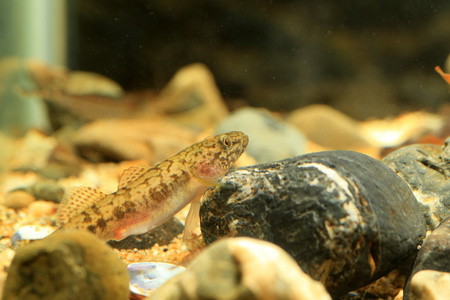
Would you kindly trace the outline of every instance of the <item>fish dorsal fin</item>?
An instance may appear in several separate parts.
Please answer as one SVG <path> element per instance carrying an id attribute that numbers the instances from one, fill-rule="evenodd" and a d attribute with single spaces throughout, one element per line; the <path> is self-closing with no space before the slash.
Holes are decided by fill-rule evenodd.
<path id="1" fill-rule="evenodd" d="M 139 177 L 144 173 L 150 169 L 151 168 L 143 164 L 141 165 L 133 166 L 125 170 L 124 171 L 119 180 L 118 189 L 123 189 L 126 185 L 135 180 Z"/>
<path id="2" fill-rule="evenodd" d="M 57 216 L 58 225 L 60 226 L 66 223 L 73 217 L 79 214 L 85 210 L 98 200 L 106 195 L 92 187 L 72 187 L 67 189 L 64 195 L 60 205 L 58 209 Z"/>

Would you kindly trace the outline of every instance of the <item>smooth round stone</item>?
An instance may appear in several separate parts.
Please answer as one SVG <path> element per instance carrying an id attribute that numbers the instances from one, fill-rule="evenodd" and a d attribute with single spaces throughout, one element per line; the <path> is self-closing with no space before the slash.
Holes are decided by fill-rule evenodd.
<path id="1" fill-rule="evenodd" d="M 277 299 L 326 300 L 332 299 L 321 283 L 314 280 L 302 271 L 290 255 L 274 244 L 259 240 L 247 238 L 226 238 L 210 245 L 197 257 L 191 262 L 187 270 L 176 276 L 162 286 L 148 299 L 157 300 L 164 300 L 168 299 L 179 300 L 216 299 L 226 300 Z"/>
<path id="2" fill-rule="evenodd" d="M 35 197 L 27 192 L 22 190 L 16 190 L 10 192 L 6 195 L 4 200 L 2 204 L 7 207 L 9 208 L 16 209 L 21 209 L 26 207 L 35 200 Z"/>
<path id="3" fill-rule="evenodd" d="M 28 244 L 18 249 L 9 269 L 3 291 L 3 299 L 13 300 L 24 299 L 31 299 L 104 300 L 116 299 L 121 300 L 128 300 L 130 295 L 129 286 L 129 276 L 126 266 L 112 249 L 90 232 L 76 230 L 65 230 L 53 234 L 45 239 Z"/>
<path id="4" fill-rule="evenodd" d="M 64 187 L 60 185 L 54 180 L 45 180 L 41 179 L 32 185 L 27 188 L 27 191 L 31 194 L 37 199 L 40 199 L 50 201 L 57 203 L 61 203 L 60 202 L 64 195 L 65 191 Z"/>
<path id="5" fill-rule="evenodd" d="M 31 217 L 40 218 L 48 217 L 55 214 L 56 210 L 56 206 L 54 202 L 41 200 L 37 200 L 33 202 L 28 206 L 28 213 Z"/>
<path id="6" fill-rule="evenodd" d="M 363 286 L 386 274 L 402 261 L 417 251 L 417 246 L 421 244 L 426 232 L 426 225 L 414 196 L 407 184 L 390 169 L 379 161 L 360 153 L 349 151 L 327 151 L 308 154 L 276 162 L 240 168 L 233 171 L 221 178 L 219 186 L 206 192 L 200 212 L 202 233 L 207 244 L 225 236 L 244 236 L 253 237 L 275 243 L 291 254 L 304 271 L 315 279 L 320 280 L 334 297 Z"/>
<path id="7" fill-rule="evenodd" d="M 412 279 L 411 284 L 411 293 L 407 296 L 410 298 L 405 297 L 402 299 L 419 300 L 448 300 L 450 297 L 450 272 L 442 272 L 431 270 L 422 270 L 415 274 Z"/>
<path id="8" fill-rule="evenodd" d="M 297 128 L 306 135 L 309 139 L 318 144 L 333 149 L 350 150 L 365 149 L 373 146 L 365 138 L 358 128 L 359 123 L 355 120 L 341 112 L 327 105 L 317 104 L 307 106 L 297 109 L 288 114 L 287 118 L 287 122 Z"/>
<path id="9" fill-rule="evenodd" d="M 130 276 L 130 291 L 134 294 L 140 296 L 149 296 L 158 288 L 171 278 L 180 273 L 186 270 L 186 268 L 172 264 L 168 263 L 158 262 L 146 262 L 142 263 L 133 263 L 127 266 Z"/>
<path id="10" fill-rule="evenodd" d="M 246 153 L 253 157 L 259 163 L 264 163 L 281 159 L 305 153 L 306 139 L 302 133 L 293 126 L 277 118 L 268 110 L 257 108 L 244 107 L 235 111 L 228 117 L 217 125 L 216 130 L 217 134 L 235 130 L 240 130 L 246 133 L 249 137 L 250 141 L 247 148 Z"/>

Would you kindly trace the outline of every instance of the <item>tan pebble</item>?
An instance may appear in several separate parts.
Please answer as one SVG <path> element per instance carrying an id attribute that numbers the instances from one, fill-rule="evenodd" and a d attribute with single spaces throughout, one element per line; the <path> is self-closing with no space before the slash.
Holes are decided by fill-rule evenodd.
<path id="1" fill-rule="evenodd" d="M 409 295 L 409 299 L 414 300 L 447 300 L 450 293 L 450 272 L 443 272 L 432 270 L 422 270 L 413 275 L 411 282 L 411 290 Z"/>
<path id="2" fill-rule="evenodd" d="M 47 216 L 50 216 L 54 214 L 56 210 L 55 204 L 52 202 L 48 201 L 38 200 L 39 201 L 35 201 L 29 205 L 29 214 L 34 217 L 39 218 Z"/>
<path id="3" fill-rule="evenodd" d="M 127 260 L 129 261 L 133 261 L 135 259 L 135 255 L 132 253 L 131 253 L 127 255 Z"/>
<path id="4" fill-rule="evenodd" d="M 4 238 L 0 240 L 0 248 L 4 246 L 7 247 L 11 247 L 12 245 L 12 243 L 11 238 Z"/>
<path id="5" fill-rule="evenodd" d="M 14 257 L 15 253 L 15 251 L 11 249 L 8 248 L 0 252 L 0 268 L 3 269 L 6 267 L 8 267 L 11 263 Z"/>
<path id="6" fill-rule="evenodd" d="M 394 300 L 402 300 L 403 298 L 403 290 L 400 290 L 398 294 L 395 296 Z"/>
<path id="7" fill-rule="evenodd" d="M 30 194 L 27 192 L 21 190 L 17 190 L 11 192 L 6 195 L 3 204 L 4 205 L 9 208 L 16 209 L 20 209 L 26 207 L 35 200 L 34 196 Z"/>

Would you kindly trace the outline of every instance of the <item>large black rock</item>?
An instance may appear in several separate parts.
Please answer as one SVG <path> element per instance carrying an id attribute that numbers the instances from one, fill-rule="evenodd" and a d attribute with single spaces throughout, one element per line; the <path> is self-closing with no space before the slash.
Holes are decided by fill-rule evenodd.
<path id="1" fill-rule="evenodd" d="M 200 211 L 202 233 L 207 244 L 225 236 L 245 236 L 257 238 L 275 243 L 291 254 L 304 271 L 314 278 L 321 281 L 333 296 L 337 296 L 365 285 L 386 274 L 407 257 L 416 253 L 417 246 L 421 244 L 426 232 L 426 225 L 415 198 L 408 185 L 391 170 L 380 162 L 363 154 L 349 151 L 329 151 L 308 154 L 271 163 L 240 168 L 229 173 L 221 179 L 222 185 L 207 192 Z"/>

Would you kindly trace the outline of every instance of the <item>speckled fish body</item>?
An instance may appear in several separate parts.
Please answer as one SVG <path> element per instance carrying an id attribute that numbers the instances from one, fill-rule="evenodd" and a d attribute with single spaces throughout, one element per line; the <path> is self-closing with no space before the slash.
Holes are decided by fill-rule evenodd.
<path id="1" fill-rule="evenodd" d="M 130 235 L 144 233 L 162 224 L 192 201 L 191 207 L 186 220 L 185 237 L 189 238 L 197 223 L 201 196 L 208 187 L 217 184 L 216 180 L 225 174 L 245 150 L 248 143 L 248 138 L 244 133 L 236 131 L 208 138 L 189 147 L 152 168 L 139 166 L 125 170 L 119 182 L 118 190 L 111 194 L 105 194 L 91 187 L 76 187 L 68 189 L 58 210 L 58 221 L 62 229 L 67 228 L 76 228 L 91 231 L 103 240 L 121 240 Z"/>

